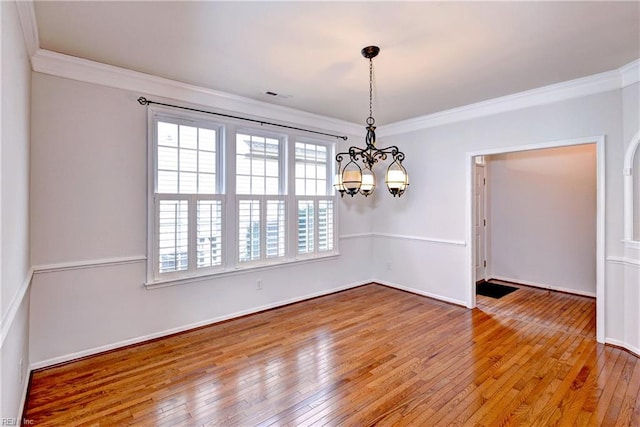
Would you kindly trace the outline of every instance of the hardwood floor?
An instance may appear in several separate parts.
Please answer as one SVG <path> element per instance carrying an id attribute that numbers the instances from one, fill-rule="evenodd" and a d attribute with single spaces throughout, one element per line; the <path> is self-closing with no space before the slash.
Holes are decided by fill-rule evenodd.
<path id="1" fill-rule="evenodd" d="M 363 426 L 368 425 L 463 426 L 640 425 L 640 359 L 623 350 L 595 343 L 595 299 L 525 287 L 499 300 L 478 296 L 478 308 L 470 310 L 378 285 L 373 284 L 194 330 L 33 373 L 24 417 L 38 426 L 109 425 L 177 426 L 218 425 L 240 426 L 299 425 Z"/>

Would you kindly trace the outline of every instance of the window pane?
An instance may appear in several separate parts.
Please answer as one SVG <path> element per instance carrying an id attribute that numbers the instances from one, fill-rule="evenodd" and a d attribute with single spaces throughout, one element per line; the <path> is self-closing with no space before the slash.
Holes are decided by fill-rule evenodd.
<path id="1" fill-rule="evenodd" d="M 252 178 L 251 185 L 251 194 L 258 195 L 266 194 L 265 193 L 265 178 L 262 176 L 255 176 L 255 174 Z"/>
<path id="2" fill-rule="evenodd" d="M 172 193 L 174 194 L 178 192 L 178 176 L 177 172 L 158 171 L 158 178 L 157 193 Z"/>
<path id="3" fill-rule="evenodd" d="M 180 148 L 186 148 L 197 149 L 198 147 L 197 141 L 198 137 L 198 128 L 189 126 L 180 125 Z"/>
<path id="4" fill-rule="evenodd" d="M 245 262 L 260 259 L 260 200 L 240 200 L 238 206 L 238 227 L 239 233 L 238 237 L 239 253 L 239 262 Z"/>
<path id="5" fill-rule="evenodd" d="M 199 149 L 209 151 L 216 151 L 216 131 L 214 130 L 199 128 Z"/>
<path id="6" fill-rule="evenodd" d="M 283 257 L 285 254 L 285 205 L 284 201 L 278 200 L 267 200 L 266 225 L 266 258 Z"/>
<path id="7" fill-rule="evenodd" d="M 279 192 L 279 182 L 278 178 L 266 178 L 266 194 L 272 195 L 274 194 L 278 194 Z"/>
<path id="8" fill-rule="evenodd" d="M 236 139 L 236 194 L 252 194 L 256 195 L 273 194 L 271 195 L 280 194 L 280 141 L 276 139 L 244 134 L 237 134 Z M 246 177 L 251 184 L 248 188 L 247 182 Z"/>
<path id="9" fill-rule="evenodd" d="M 195 172 L 198 170 L 197 155 L 197 151 L 193 150 L 181 149 L 180 152 L 180 157 L 179 161 L 180 165 L 180 171 L 191 171 Z"/>
<path id="10" fill-rule="evenodd" d="M 313 163 L 307 163 L 306 165 L 305 176 L 308 178 L 316 178 L 316 165 Z"/>
<path id="11" fill-rule="evenodd" d="M 197 193 L 197 174 L 192 172 L 180 172 L 179 177 L 179 190 L 180 194 L 193 194 Z"/>
<path id="12" fill-rule="evenodd" d="M 301 254 L 314 252 L 314 205 L 313 201 L 298 201 L 298 253 Z"/>
<path id="13" fill-rule="evenodd" d="M 306 189 L 307 195 L 317 195 L 316 190 L 317 181 L 315 180 L 307 179 L 306 182 Z"/>
<path id="14" fill-rule="evenodd" d="M 212 152 L 200 151 L 198 154 L 198 169 L 200 172 L 215 173 L 216 171 L 216 154 Z"/>
<path id="15" fill-rule="evenodd" d="M 178 145 L 178 125 L 170 123 L 158 122 L 157 131 L 158 145 L 177 147 Z"/>
<path id="16" fill-rule="evenodd" d="M 327 147 L 319 144 L 301 143 L 296 143 L 295 149 L 296 161 L 295 171 L 296 183 L 295 194 L 304 196 L 321 195 L 326 195 L 327 192 L 326 185 L 329 179 L 328 154 Z"/>
<path id="17" fill-rule="evenodd" d="M 158 234 L 159 272 L 162 273 L 186 270 L 188 266 L 188 203 L 186 200 L 159 200 L 158 225 Z"/>
<path id="18" fill-rule="evenodd" d="M 174 148 L 159 146 L 158 149 L 158 153 L 157 166 L 159 170 L 169 170 L 176 171 L 178 168 L 178 150 Z"/>
<path id="19" fill-rule="evenodd" d="M 250 181 L 250 177 L 248 176 L 238 176 L 237 179 L 236 183 L 237 189 L 237 194 L 250 194 L 250 188 L 251 190 Z"/>
<path id="20" fill-rule="evenodd" d="M 157 192 L 168 194 L 214 194 L 218 191 L 216 168 L 216 160 L 217 132 L 213 130 L 158 121 L 157 126 L 158 132 L 157 151 Z M 206 174 L 199 177 L 199 172 Z"/>
<path id="21" fill-rule="evenodd" d="M 333 249 L 333 202 L 330 200 L 320 200 L 318 203 L 318 251 L 329 251 Z"/>
<path id="22" fill-rule="evenodd" d="M 320 196 L 325 196 L 327 192 L 327 184 L 325 180 L 317 180 L 316 183 L 316 194 Z"/>
<path id="23" fill-rule="evenodd" d="M 279 161 L 276 159 L 267 159 L 265 165 L 266 163 L 266 168 L 265 172 L 266 176 L 273 177 L 278 177 L 279 175 Z"/>
<path id="24" fill-rule="evenodd" d="M 222 236 L 221 205 L 221 201 L 200 200 L 197 204 L 197 267 L 201 268 L 221 265 L 222 261 Z"/>
<path id="25" fill-rule="evenodd" d="M 198 176 L 198 194 L 214 194 L 216 189 L 215 190 L 215 186 L 216 174 L 211 174 L 200 173 Z"/>
<path id="26" fill-rule="evenodd" d="M 322 163 L 326 163 L 327 159 L 327 149 L 326 147 L 322 145 L 318 145 L 317 148 L 317 157 L 318 161 Z"/>
<path id="27" fill-rule="evenodd" d="M 265 162 L 264 158 L 256 158 L 254 157 L 251 162 L 252 174 L 252 175 L 256 176 L 260 176 L 264 177 L 265 175 Z"/>

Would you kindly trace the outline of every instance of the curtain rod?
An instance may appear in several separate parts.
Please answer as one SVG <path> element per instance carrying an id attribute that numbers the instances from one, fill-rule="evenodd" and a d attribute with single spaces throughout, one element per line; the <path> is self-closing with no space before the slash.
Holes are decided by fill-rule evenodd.
<path id="1" fill-rule="evenodd" d="M 146 105 L 153 104 L 180 109 L 202 113 L 243 120 L 261 124 L 262 125 L 267 125 L 290 129 L 302 131 L 336 138 L 341 139 L 346 141 L 349 137 L 320 132 L 318 131 L 291 126 L 259 120 L 236 116 L 227 114 L 219 113 L 170 104 L 153 101 L 141 96 L 137 100 L 142 106 Z"/>

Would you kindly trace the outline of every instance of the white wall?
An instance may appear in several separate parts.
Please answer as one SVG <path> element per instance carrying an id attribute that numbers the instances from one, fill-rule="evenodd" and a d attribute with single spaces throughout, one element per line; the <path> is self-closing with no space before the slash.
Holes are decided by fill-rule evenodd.
<path id="1" fill-rule="evenodd" d="M 640 354 L 640 308 L 640 238 L 635 246 L 631 246 L 627 243 L 618 246 L 608 254 L 608 269 L 607 273 L 611 278 L 611 285 L 618 289 L 618 301 L 624 308 L 624 316 L 620 323 L 621 332 L 612 343 L 628 347 L 637 354 Z M 640 84 L 636 83 L 623 88 L 623 110 L 624 148 L 625 154 L 634 137 L 640 132 Z M 634 188 L 640 187 L 640 164 L 636 161 L 633 168 Z M 633 209 L 637 221 L 640 206 Z M 640 159 L 640 153 L 636 151 L 635 157 Z M 630 348 L 629 343 L 633 343 Z"/>
<path id="2" fill-rule="evenodd" d="M 596 144 L 590 144 L 487 156 L 487 181 L 488 229 L 491 255 L 488 259 L 489 277 L 546 287 L 596 297 Z"/>
<path id="3" fill-rule="evenodd" d="M 199 282 L 151 290 L 145 289 L 146 211 L 146 165 L 147 123 L 146 108 L 135 102 L 138 94 L 33 72 L 32 158 L 32 259 L 36 271 L 31 288 L 31 360 L 36 367 L 151 337 L 366 282 L 371 279 L 368 267 L 372 252 L 370 211 L 361 199 L 344 199 L 339 204 L 341 257 L 210 279 Z M 262 279 L 264 290 L 256 291 L 256 279 Z"/>
<path id="4" fill-rule="evenodd" d="M 406 166 L 411 177 L 411 186 L 400 202 L 392 197 L 378 197 L 374 217 L 374 232 L 394 236 L 413 236 L 413 240 L 398 238 L 392 247 L 383 239 L 375 239 L 374 256 L 376 261 L 375 278 L 420 292 L 438 295 L 453 299 L 468 301 L 467 284 L 459 269 L 466 269 L 466 247 L 456 245 L 449 263 L 431 255 L 431 246 L 439 244 L 434 240 L 465 241 L 467 226 L 465 216 L 466 202 L 466 155 L 471 152 L 494 151 L 513 151 L 520 146 L 601 135 L 605 135 L 605 232 L 605 252 L 607 256 L 614 255 L 622 256 L 623 210 L 622 162 L 623 158 L 623 90 L 618 89 L 544 105 L 530 107 L 404 133 L 396 133 L 379 140 L 381 146 L 397 144 L 407 157 Z M 632 311 L 625 299 L 625 287 L 629 296 L 632 278 L 619 280 L 622 273 L 613 272 L 614 264 L 611 260 L 606 266 L 605 294 L 606 314 L 604 335 L 607 341 L 631 348 L 640 348 L 640 320 L 637 309 Z M 413 256 L 405 258 L 401 269 L 385 269 L 386 262 L 401 253 L 410 252 Z"/>
<path id="5" fill-rule="evenodd" d="M 2 35 L 1 42 L 0 92 L 1 96 L 0 183 L 0 301 L 1 328 L 0 371 L 0 418 L 15 418 L 19 416 L 26 383 L 25 379 L 28 367 L 28 320 L 29 302 L 28 287 L 30 275 L 29 244 L 29 154 L 30 84 L 30 66 L 15 1 L 2 1 L 0 5 Z"/>

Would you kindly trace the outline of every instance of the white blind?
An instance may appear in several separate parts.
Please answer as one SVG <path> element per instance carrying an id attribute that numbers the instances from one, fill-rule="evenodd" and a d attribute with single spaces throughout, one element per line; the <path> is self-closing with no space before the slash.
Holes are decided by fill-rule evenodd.
<path id="1" fill-rule="evenodd" d="M 260 205 L 260 200 L 240 200 L 238 204 L 238 228 L 239 232 L 238 237 L 239 261 L 243 262 L 259 260 L 261 255 L 260 248 L 261 248 Z"/>
<path id="2" fill-rule="evenodd" d="M 218 200 L 199 200 L 197 203 L 197 264 L 198 268 L 217 266 L 221 265 L 222 261 L 222 203 Z"/>
<path id="3" fill-rule="evenodd" d="M 267 200 L 266 205 L 266 257 L 269 258 L 281 257 L 285 256 L 285 202 L 282 200 Z"/>
<path id="4" fill-rule="evenodd" d="M 158 218 L 159 272 L 162 273 L 186 270 L 188 267 L 188 200 L 159 200 Z"/>
<path id="5" fill-rule="evenodd" d="M 333 227 L 333 220 L 334 216 L 333 211 L 333 200 L 318 200 L 318 251 L 329 251 L 333 250 L 333 236 L 334 232 Z"/>
<path id="6" fill-rule="evenodd" d="M 314 202 L 311 200 L 298 200 L 298 253 L 301 254 L 314 253 L 314 236 L 315 232 L 314 225 Z"/>

